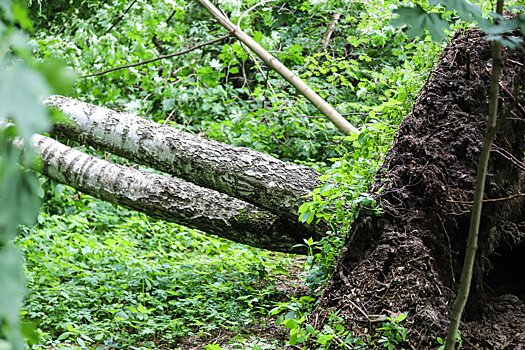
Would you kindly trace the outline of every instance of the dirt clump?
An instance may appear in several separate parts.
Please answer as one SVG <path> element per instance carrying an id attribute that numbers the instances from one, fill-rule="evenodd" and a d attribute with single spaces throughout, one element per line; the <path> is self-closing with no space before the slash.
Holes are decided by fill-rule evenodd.
<path id="1" fill-rule="evenodd" d="M 449 313 L 458 289 L 467 238 L 474 185 L 488 111 L 491 65 L 491 44 L 480 31 L 472 30 L 457 34 L 445 49 L 411 112 L 402 123 L 376 182 L 371 189 L 383 210 L 382 216 L 370 215 L 363 211 L 356 220 L 331 281 L 323 296 L 318 313 L 322 318 L 331 310 L 339 310 L 339 315 L 344 317 L 348 329 L 359 335 L 373 333 L 379 322 L 373 322 L 401 311 L 409 316 L 404 324 L 409 332 L 409 342 L 403 347 L 417 349 L 435 349 L 438 345 L 436 337 L 445 337 Z M 461 327 L 464 349 L 525 349 L 525 195 L 525 164 L 523 160 L 525 147 L 525 48 L 511 51 L 506 49 L 500 92 L 500 128 L 492 150 L 487 179 L 479 246 L 472 289 Z"/>

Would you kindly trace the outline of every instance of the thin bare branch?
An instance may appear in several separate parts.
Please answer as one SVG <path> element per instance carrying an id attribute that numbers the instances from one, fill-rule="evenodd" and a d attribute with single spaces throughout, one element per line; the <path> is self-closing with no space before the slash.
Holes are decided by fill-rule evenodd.
<path id="1" fill-rule="evenodd" d="M 124 17 L 130 10 L 132 7 L 137 1 L 138 0 L 133 0 L 129 6 L 125 9 L 125 11 L 118 16 L 116 18 L 113 22 L 109 29 L 105 32 L 108 33 L 124 18 Z"/>
<path id="2" fill-rule="evenodd" d="M 266 83 L 265 85 L 269 88 L 273 96 L 277 96 L 272 86 L 269 82 L 268 77 L 269 73 L 264 73 L 260 64 L 249 49 L 247 48 L 245 44 L 241 41 L 241 45 L 244 50 L 249 56 L 255 64 L 255 66 L 259 71 L 264 79 L 265 79 Z M 242 20 L 249 12 L 253 11 L 256 7 L 261 6 L 267 3 L 276 0 L 268 0 L 257 3 L 242 13 L 239 17 L 237 23 L 237 25 L 240 29 Z"/>
<path id="3" fill-rule="evenodd" d="M 220 37 L 194 46 L 182 51 L 170 54 L 159 56 L 148 60 L 126 65 L 116 67 L 112 68 L 99 72 L 87 75 L 81 76 L 81 78 L 85 78 L 99 76 L 107 74 L 116 71 L 129 68 L 147 64 L 155 62 L 160 60 L 174 57 L 182 55 L 190 52 L 202 47 L 221 41 L 231 36 L 232 34 L 231 32 Z"/>
<path id="4" fill-rule="evenodd" d="M 484 198 L 483 203 L 489 203 L 505 201 L 511 200 L 516 198 L 525 196 L 525 193 L 517 193 L 504 197 L 493 198 L 485 199 Z M 472 201 L 465 201 L 447 200 L 447 202 L 452 203 L 467 204 L 471 205 L 475 203 Z"/>
<path id="5" fill-rule="evenodd" d="M 478 239 L 483 201 L 483 197 L 485 190 L 485 182 L 492 145 L 497 129 L 498 102 L 500 91 L 499 84 L 502 66 L 502 44 L 498 41 L 494 41 L 492 52 L 492 68 L 491 83 L 489 95 L 490 99 L 487 124 L 477 171 L 475 187 L 474 198 L 470 220 L 469 232 L 463 267 L 459 289 L 450 314 L 450 323 L 448 328 L 445 346 L 445 350 L 454 350 L 458 331 L 463 311 L 469 296 L 476 253 L 478 246 Z M 498 0 L 496 12 L 501 15 L 503 12 L 503 0 Z"/>

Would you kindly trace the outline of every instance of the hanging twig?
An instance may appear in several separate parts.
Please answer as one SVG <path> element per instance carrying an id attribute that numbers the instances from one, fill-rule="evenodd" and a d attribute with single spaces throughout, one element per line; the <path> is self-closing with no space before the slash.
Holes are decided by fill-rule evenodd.
<path id="1" fill-rule="evenodd" d="M 274 0 L 265 0 L 260 2 L 259 2 L 249 8 L 240 15 L 238 19 L 237 25 L 240 29 L 242 19 L 250 12 L 252 11 L 257 7 L 264 5 L 269 2 L 276 1 Z"/>
<path id="2" fill-rule="evenodd" d="M 116 17 L 114 21 L 110 27 L 106 32 L 106 34 L 110 32 L 123 18 L 130 10 L 132 7 L 137 1 L 138 0 L 133 0 L 129 6 L 125 9 L 125 11 L 118 16 Z"/>
<path id="3" fill-rule="evenodd" d="M 245 45 L 241 40 L 241 45 L 244 50 L 254 62 L 255 63 L 255 67 L 258 69 L 262 76 L 265 80 L 267 86 L 275 98 L 276 94 L 273 88 L 270 83 L 269 83 L 267 74 L 265 74 L 256 58 L 254 57 L 252 53 Z M 274 0 L 267 0 L 258 3 L 254 5 L 242 13 L 237 22 L 237 25 L 240 29 L 242 19 L 250 12 L 257 7 L 266 4 L 267 2 L 276 1 Z"/>
<path id="4" fill-rule="evenodd" d="M 104 75 L 105 74 L 119 70 L 138 66 L 147 64 L 158 61 L 163 59 L 170 58 L 182 55 L 190 52 L 197 49 L 223 40 L 231 36 L 232 32 L 215 39 L 199 44 L 182 51 L 175 53 L 159 56 L 148 60 L 126 65 L 116 67 L 112 68 L 99 72 L 87 75 L 81 76 L 81 78 L 85 78 Z"/>
<path id="5" fill-rule="evenodd" d="M 175 14 L 177 9 L 174 9 L 168 17 L 165 22 L 167 24 L 169 23 Z"/>

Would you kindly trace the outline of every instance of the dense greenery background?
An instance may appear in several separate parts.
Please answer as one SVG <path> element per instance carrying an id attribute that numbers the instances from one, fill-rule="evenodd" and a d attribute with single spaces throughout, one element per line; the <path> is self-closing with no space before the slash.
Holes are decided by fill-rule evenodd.
<path id="1" fill-rule="evenodd" d="M 39 340 L 34 349 L 128 348 L 133 349 L 172 348 L 188 336 L 209 349 L 221 349 L 209 340 L 221 333 L 222 347 L 254 349 L 279 349 L 287 343 L 301 343 L 310 332 L 319 347 L 329 346 L 336 332 L 340 337 L 352 337 L 338 327 L 336 315 L 332 330 L 319 335 L 307 327 L 307 314 L 327 277 L 359 203 L 365 207 L 374 203 L 365 193 L 402 117 L 409 111 L 441 48 L 428 38 L 413 40 L 389 23 L 398 4 L 397 0 L 329 1 L 222 1 L 219 6 L 237 23 L 292 70 L 299 74 L 353 124 L 364 130 L 359 136 L 344 137 L 285 81 L 249 56 L 240 43 L 231 38 L 171 59 L 93 77 L 83 76 L 121 65 L 138 62 L 183 50 L 226 33 L 196 2 L 180 0 L 148 1 L 33 1 L 30 50 L 37 59 L 53 59 L 73 68 L 79 75 L 71 95 L 85 101 L 136 114 L 230 144 L 249 147 L 289 161 L 305 164 L 322 171 L 324 183 L 301 209 L 304 222 L 323 216 L 333 223 L 333 237 L 322 242 L 305 242 L 305 252 L 315 245 L 321 247 L 322 253 L 302 258 L 267 252 L 225 241 L 101 202 L 64 186 L 46 181 L 44 203 L 36 226 L 25 227 L 16 242 L 25 257 L 28 290 L 22 316 L 37 326 Z M 403 337 L 399 319 L 386 325 L 384 338 L 348 341 L 370 347 Z M 287 340 L 261 336 L 253 337 L 255 325 L 273 324 L 277 321 L 290 332 Z M 342 14 L 326 50 L 321 43 L 334 13 Z M 292 283 L 307 285 L 308 295 L 295 295 L 300 289 Z"/>

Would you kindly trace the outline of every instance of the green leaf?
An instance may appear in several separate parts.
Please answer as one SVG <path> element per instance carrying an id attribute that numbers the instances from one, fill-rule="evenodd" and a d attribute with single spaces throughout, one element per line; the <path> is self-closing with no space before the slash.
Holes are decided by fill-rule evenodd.
<path id="1" fill-rule="evenodd" d="M 71 334 L 71 332 L 65 332 L 63 333 L 56 339 L 60 341 L 63 340 L 67 339 Z"/>
<path id="2" fill-rule="evenodd" d="M 309 237 L 309 238 L 306 242 L 308 246 L 310 246 L 314 245 L 314 242 L 312 237 Z"/>
<path id="3" fill-rule="evenodd" d="M 0 251 L 0 287 L 0 318 L 6 321 L 7 327 L 7 336 L 12 346 L 12 350 L 23 349 L 23 339 L 19 323 L 19 311 L 22 305 L 23 298 L 25 291 L 25 281 L 22 266 L 22 259 L 19 255 L 15 247 L 10 244 L 6 244 Z"/>
<path id="4" fill-rule="evenodd" d="M 31 21 L 28 15 L 28 10 L 24 3 L 19 2 L 15 2 L 12 7 L 12 10 L 14 17 L 23 29 L 29 30 L 33 28 L 32 22 Z"/>
<path id="5" fill-rule="evenodd" d="M 291 334 L 290 333 L 289 344 L 293 346 L 297 344 L 298 342 L 298 335 L 295 331 L 295 333 Z"/>
<path id="6" fill-rule="evenodd" d="M 486 39 L 490 41 L 497 41 L 501 43 L 502 45 L 507 47 L 511 49 L 515 49 L 521 45 L 523 43 L 523 39 L 520 37 L 509 36 L 505 37 L 501 35 L 488 35 Z"/>
<path id="7" fill-rule="evenodd" d="M 206 350 L 220 350 L 223 348 L 219 346 L 220 345 L 213 343 L 215 344 L 211 344 L 204 346 L 204 348 Z"/>
<path id="8" fill-rule="evenodd" d="M 17 62 L 12 66 L 8 66 L 7 62 L 0 62 L 0 118 L 12 118 L 16 125 L 22 137 L 28 142 L 33 134 L 37 132 L 46 130 L 49 126 L 46 109 L 40 101 L 42 97 L 49 94 L 49 88 L 41 75 L 31 69 L 21 62 Z"/>
<path id="9" fill-rule="evenodd" d="M 480 26 L 483 31 L 488 34 L 500 34 L 509 33 L 519 27 L 519 19 L 508 19 L 503 16 L 498 14 L 494 14 L 494 23 L 488 21 L 488 23 L 483 26 Z"/>
<path id="10" fill-rule="evenodd" d="M 317 342 L 321 344 L 321 345 L 325 345 L 330 341 L 333 339 L 333 335 L 329 334 L 322 334 L 317 338 Z"/>
<path id="11" fill-rule="evenodd" d="M 38 344 L 39 340 L 39 334 L 37 330 L 37 326 L 36 324 L 32 322 L 25 321 L 21 323 L 21 330 L 24 338 L 28 343 L 30 345 Z"/>
<path id="12" fill-rule="evenodd" d="M 5 16 L 7 20 L 12 20 L 13 18 L 12 5 L 12 1 L 10 0 L 4 0 L 0 1 L 0 8 Z"/>
<path id="13" fill-rule="evenodd" d="M 282 323 L 286 328 L 290 329 L 294 329 L 298 327 L 298 322 L 294 319 L 284 319 Z"/>
<path id="14" fill-rule="evenodd" d="M 313 214 L 311 210 L 308 209 L 301 213 L 299 217 L 300 222 L 304 223 L 308 223 L 312 221 L 313 217 Z"/>
<path id="15" fill-rule="evenodd" d="M 311 336 L 316 336 L 317 333 L 313 326 L 309 325 L 311 324 L 306 324 L 305 327 L 309 334 L 313 335 Z"/>
<path id="16" fill-rule="evenodd" d="M 407 315 L 406 313 L 400 313 L 397 317 L 393 318 L 390 318 L 391 321 L 397 323 L 404 321 L 406 319 Z"/>
<path id="17" fill-rule="evenodd" d="M 435 6 L 439 5 L 444 6 L 447 10 L 456 12 L 462 20 L 468 21 L 472 21 L 477 22 L 484 21 L 482 14 L 482 10 L 477 6 L 465 0 L 429 0 L 429 4 Z"/>
<path id="18" fill-rule="evenodd" d="M 77 337 L 77 339 L 76 339 L 78 343 L 82 348 L 86 348 L 86 346 L 85 342 L 81 337 Z"/>
<path id="19" fill-rule="evenodd" d="M 47 59 L 47 60 L 38 63 L 35 67 L 45 78 L 47 82 L 52 89 L 54 93 L 63 95 L 67 95 L 71 93 L 72 88 L 74 81 L 76 77 L 76 73 L 72 69 L 68 67 L 62 62 L 58 60 Z"/>
<path id="20" fill-rule="evenodd" d="M 1 240 L 13 238 L 17 232 L 17 228 L 19 224 L 31 224 L 35 222 L 40 205 L 40 200 L 36 195 L 40 189 L 39 181 L 34 174 L 23 169 L 16 163 L 11 161 L 6 163 L 0 174 L 0 203 L 2 206 L 2 211 L 0 211 L 0 226 L 8 236 L 0 236 Z"/>
<path id="21" fill-rule="evenodd" d="M 366 135 L 366 133 L 364 132 L 362 132 L 358 135 L 357 140 L 359 145 L 363 145 L 365 141 Z"/>
<path id="22" fill-rule="evenodd" d="M 330 195 L 332 190 L 335 186 L 335 185 L 330 183 L 324 183 L 320 189 L 320 194 L 324 196 Z"/>
<path id="23" fill-rule="evenodd" d="M 428 30 L 433 40 L 438 41 L 443 41 L 445 38 L 445 30 L 449 29 L 449 25 L 447 21 L 443 20 L 439 14 L 426 12 L 422 7 L 417 5 L 414 7 L 401 7 L 393 12 L 399 16 L 391 21 L 391 23 L 396 26 L 410 25 L 406 33 L 408 37 L 415 38 L 421 36 Z"/>
<path id="24" fill-rule="evenodd" d="M 0 350 L 12 350 L 12 347 L 10 343 L 2 339 L 0 339 Z"/>

